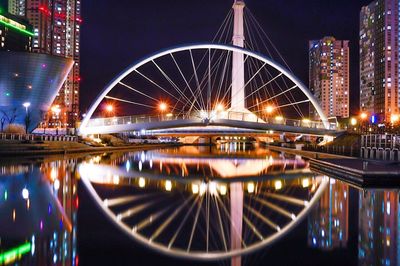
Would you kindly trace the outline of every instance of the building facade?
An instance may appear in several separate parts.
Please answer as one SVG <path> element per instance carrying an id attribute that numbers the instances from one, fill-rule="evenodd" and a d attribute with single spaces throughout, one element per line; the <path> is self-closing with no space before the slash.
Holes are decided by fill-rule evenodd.
<path id="1" fill-rule="evenodd" d="M 58 94 L 50 110 L 42 124 L 43 127 L 56 128 L 74 128 L 79 115 L 80 65 L 80 37 L 81 11 L 81 4 L 80 0 L 9 0 L 17 3 L 11 7 L 9 3 L 9 9 L 19 5 L 25 8 L 25 16 L 32 25 L 34 34 L 32 44 L 32 51 L 36 53 L 43 53 L 68 58 L 74 60 L 74 65 L 65 82 Z M 56 112 L 51 110 L 58 110 Z"/>
<path id="2" fill-rule="evenodd" d="M 399 113 L 399 84 L 398 86 L 399 72 L 399 0 L 378 0 L 362 8 L 360 15 L 360 107 L 361 111 L 367 112 L 370 117 L 375 117 L 375 122 L 390 122 L 392 116 Z"/>
<path id="3" fill-rule="evenodd" d="M 9 13 L 10 13 L 17 16 L 25 17 L 26 13 L 26 1 L 24 0 L 8 0 L 8 7 Z"/>
<path id="4" fill-rule="evenodd" d="M 349 117 L 349 45 L 348 47 L 349 41 L 337 40 L 333 37 L 325 37 L 320 40 L 314 40 L 309 42 L 309 87 L 314 96 L 320 104 L 323 111 L 327 117 L 340 117 L 345 118 Z M 319 119 L 319 117 L 315 110 L 310 109 L 310 117 L 313 119 Z"/>
<path id="5" fill-rule="evenodd" d="M 11 14 L 5 13 L 0 13 L 0 51 L 7 51 L 30 52 L 32 49 L 32 39 L 34 35 L 32 31 L 31 25 L 26 21 L 22 19 Z"/>

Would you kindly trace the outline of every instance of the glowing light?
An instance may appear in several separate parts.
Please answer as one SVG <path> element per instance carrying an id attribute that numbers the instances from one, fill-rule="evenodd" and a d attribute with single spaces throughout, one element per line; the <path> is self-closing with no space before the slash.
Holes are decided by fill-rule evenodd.
<path id="1" fill-rule="evenodd" d="M 163 112 L 167 110 L 167 106 L 168 107 L 166 103 L 162 102 L 159 104 L 159 110 Z"/>
<path id="2" fill-rule="evenodd" d="M 24 188 L 22 191 L 22 195 L 23 199 L 27 200 L 29 197 L 29 192 L 27 188 Z"/>
<path id="3" fill-rule="evenodd" d="M 309 119 L 303 119 L 303 121 L 302 119 L 303 123 L 308 124 L 312 121 Z"/>
<path id="4" fill-rule="evenodd" d="M 219 102 L 216 106 L 216 111 L 221 112 L 223 112 L 225 109 L 224 105 L 220 103 Z"/>
<path id="5" fill-rule="evenodd" d="M 18 259 L 23 255 L 30 252 L 31 250 L 31 243 L 28 242 L 9 250 L 2 253 L 0 253 L 0 265 L 10 264 L 14 262 L 14 261 Z"/>
<path id="6" fill-rule="evenodd" d="M 216 195 L 217 193 L 217 184 L 214 182 L 210 182 L 209 185 L 209 191 L 211 195 Z"/>
<path id="7" fill-rule="evenodd" d="M 276 116 L 275 119 L 277 122 L 281 122 L 285 119 L 281 116 Z"/>
<path id="8" fill-rule="evenodd" d="M 270 114 L 274 112 L 275 108 L 275 107 L 271 105 L 267 105 L 269 106 L 266 106 L 265 110 L 267 114 Z"/>
<path id="9" fill-rule="evenodd" d="M 168 113 L 167 115 L 166 113 L 166 117 L 172 117 L 174 115 L 172 113 Z"/>
<path id="10" fill-rule="evenodd" d="M 120 182 L 120 177 L 117 175 L 113 175 L 113 184 L 118 185 Z"/>
<path id="11" fill-rule="evenodd" d="M 391 117 L 391 123 L 394 124 L 400 121 L 400 115 L 398 114 L 392 114 Z"/>
<path id="12" fill-rule="evenodd" d="M 57 190 L 60 188 L 60 182 L 57 178 L 54 182 L 54 189 Z"/>
<path id="13" fill-rule="evenodd" d="M 17 210 L 13 209 L 12 214 L 12 218 L 15 223 L 16 217 L 16 211 Z"/>
<path id="14" fill-rule="evenodd" d="M 358 125 L 357 124 L 357 119 L 355 118 L 351 118 L 350 123 L 352 126 Z"/>
<path id="15" fill-rule="evenodd" d="M 276 190 L 278 190 L 282 189 L 283 185 L 281 180 L 277 180 L 274 182 L 274 186 Z"/>
<path id="16" fill-rule="evenodd" d="M 247 184 L 247 190 L 249 194 L 250 194 L 254 193 L 255 189 L 255 184 L 252 182 L 251 182 Z"/>
<path id="17" fill-rule="evenodd" d="M 139 186 L 140 188 L 144 188 L 146 184 L 146 182 L 144 178 L 142 177 L 140 177 L 138 181 Z"/>
<path id="18" fill-rule="evenodd" d="M 50 174 L 51 181 L 52 179 L 54 181 L 57 177 L 57 172 L 55 168 L 52 168 Z"/>
<path id="19" fill-rule="evenodd" d="M 361 119 L 363 120 L 367 119 L 368 116 L 367 113 L 364 112 L 360 114 Z"/>
<path id="20" fill-rule="evenodd" d="M 106 106 L 106 111 L 110 113 L 113 112 L 114 108 L 113 105 L 110 104 Z"/>
<path id="21" fill-rule="evenodd" d="M 201 183 L 200 188 L 200 195 L 202 195 L 206 192 L 207 186 L 205 183 Z"/>
<path id="22" fill-rule="evenodd" d="M 199 185 L 195 184 L 192 184 L 192 193 L 194 194 L 198 194 L 199 192 Z"/>
<path id="23" fill-rule="evenodd" d="M 303 188 L 306 188 L 310 186 L 310 182 L 308 178 L 304 178 L 302 181 L 302 184 Z"/>
<path id="24" fill-rule="evenodd" d="M 23 103 L 23 105 L 25 108 L 29 108 L 31 105 L 31 103 L 30 102 L 27 102 Z"/>
<path id="25" fill-rule="evenodd" d="M 7 201 L 8 197 L 8 192 L 6 189 L 4 192 L 4 200 Z"/>
<path id="26" fill-rule="evenodd" d="M 34 36 L 34 33 L 27 30 L 25 25 L 19 23 L 2 15 L 0 15 L 0 24 L 2 24 L 9 28 L 11 28 L 29 36 Z"/>
<path id="27" fill-rule="evenodd" d="M 43 231 L 44 223 L 43 225 L 43 220 L 41 220 L 39 226 L 41 231 L 42 229 Z"/>
<path id="28" fill-rule="evenodd" d="M 223 196 L 227 194 L 227 187 L 224 183 L 224 185 L 221 185 L 219 186 L 220 194 Z"/>
<path id="29" fill-rule="evenodd" d="M 172 189 L 172 182 L 170 180 L 166 180 L 165 185 L 165 190 L 167 191 L 171 191 Z"/>

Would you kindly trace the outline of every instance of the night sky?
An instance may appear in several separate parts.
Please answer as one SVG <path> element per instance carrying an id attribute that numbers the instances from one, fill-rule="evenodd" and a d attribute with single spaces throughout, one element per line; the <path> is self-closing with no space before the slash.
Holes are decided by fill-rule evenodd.
<path id="1" fill-rule="evenodd" d="M 149 0 L 143 1 L 121 0 L 116 1 L 104 0 L 83 0 L 83 20 L 81 42 L 81 74 L 82 78 L 81 97 L 82 113 L 86 110 L 98 93 L 119 73 L 131 64 L 142 58 L 159 50 L 185 43 L 204 42 L 210 42 L 230 9 L 233 1 L 229 0 L 207 1 L 181 0 L 168 1 L 162 0 Z M 256 17 L 296 75 L 306 84 L 308 84 L 308 41 L 312 39 L 319 39 L 326 35 L 331 35 L 337 38 L 350 40 L 351 68 L 351 108 L 353 113 L 357 111 L 359 98 L 359 76 L 358 47 L 359 13 L 362 6 L 368 4 L 370 0 L 339 0 L 331 1 L 309 0 L 246 0 L 247 6 Z"/>

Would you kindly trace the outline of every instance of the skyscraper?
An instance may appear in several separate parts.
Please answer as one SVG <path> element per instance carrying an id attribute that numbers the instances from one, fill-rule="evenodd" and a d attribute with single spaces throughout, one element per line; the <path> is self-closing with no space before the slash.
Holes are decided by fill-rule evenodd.
<path id="1" fill-rule="evenodd" d="M 399 113 L 399 87 L 398 83 L 399 69 L 399 34 L 399 0 L 378 0 L 362 8 L 360 15 L 360 109 L 367 112 L 371 116 L 375 116 L 379 122 L 390 122 L 392 115 Z"/>
<path id="2" fill-rule="evenodd" d="M 349 50 L 348 41 L 337 40 L 333 37 L 324 37 L 323 39 L 310 41 L 309 46 L 309 87 L 314 96 L 320 104 L 322 109 L 326 116 L 331 117 L 341 117 L 345 118 L 349 116 Z M 319 119 L 318 114 L 312 109 L 310 109 L 310 117 L 313 119 Z"/>
<path id="3" fill-rule="evenodd" d="M 8 0 L 8 7 L 9 13 L 10 13 L 17 16 L 25 17 L 26 13 L 26 1 L 24 0 Z"/>
<path id="4" fill-rule="evenodd" d="M 74 65 L 65 82 L 58 94 L 53 104 L 53 111 L 50 110 L 44 123 L 44 127 L 63 128 L 73 128 L 78 117 L 79 111 L 79 92 L 80 74 L 79 70 L 80 64 L 80 35 L 81 13 L 81 5 L 80 0 L 9 0 L 9 9 L 11 12 L 14 7 L 24 6 L 25 10 L 25 16 L 33 27 L 34 34 L 33 39 L 32 51 L 38 53 L 43 53 L 73 59 Z"/>

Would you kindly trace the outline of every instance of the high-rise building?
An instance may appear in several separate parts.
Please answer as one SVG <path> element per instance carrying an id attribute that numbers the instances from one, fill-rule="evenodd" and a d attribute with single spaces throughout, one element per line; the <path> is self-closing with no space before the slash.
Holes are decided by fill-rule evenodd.
<path id="1" fill-rule="evenodd" d="M 8 0 L 8 7 L 9 13 L 10 13 L 17 16 L 25 17 L 26 13 L 26 0 Z"/>
<path id="2" fill-rule="evenodd" d="M 366 112 L 378 122 L 390 122 L 392 116 L 398 114 L 399 110 L 399 86 L 398 82 L 399 68 L 399 0 L 376 0 L 367 6 L 363 7 L 360 14 L 360 109 Z"/>
<path id="3" fill-rule="evenodd" d="M 349 116 L 349 41 L 337 40 L 333 37 L 324 37 L 323 39 L 310 41 L 309 46 L 309 87 L 314 96 L 320 104 L 323 111 L 327 117 L 340 117 L 345 118 Z M 317 113 L 314 109 L 310 109 L 310 117 L 313 119 L 320 119 Z"/>
<path id="4" fill-rule="evenodd" d="M 74 65 L 65 82 L 58 94 L 53 104 L 53 108 L 49 112 L 42 126 L 56 128 L 74 128 L 79 112 L 80 55 L 80 35 L 81 13 L 81 4 L 80 0 L 26 0 L 22 1 L 14 0 L 10 0 L 10 2 L 24 2 L 25 10 L 25 16 L 32 25 L 34 34 L 33 39 L 32 51 L 36 53 L 43 53 L 73 59 Z M 13 7 L 9 6 L 9 9 Z"/>
<path id="5" fill-rule="evenodd" d="M 30 52 L 32 48 L 32 38 L 34 35 L 32 31 L 32 26 L 28 22 L 21 18 L 8 13 L 2 12 L 0 10 L 0 51 Z"/>

